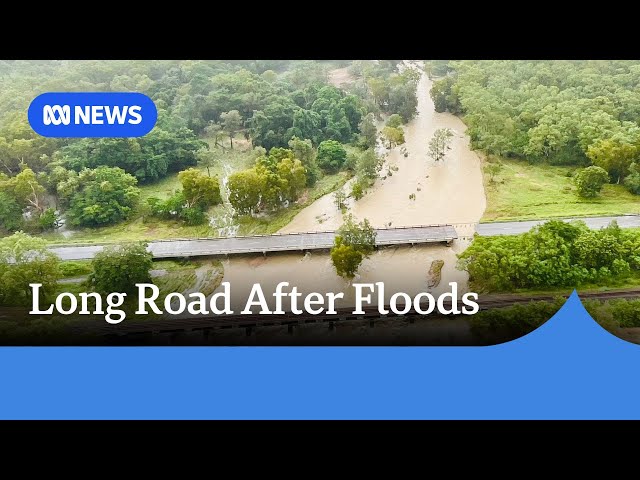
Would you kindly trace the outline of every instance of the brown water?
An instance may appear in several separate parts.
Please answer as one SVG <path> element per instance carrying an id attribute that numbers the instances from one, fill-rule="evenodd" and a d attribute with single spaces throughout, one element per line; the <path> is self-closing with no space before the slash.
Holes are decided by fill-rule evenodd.
<path id="1" fill-rule="evenodd" d="M 399 146 L 389 151 L 385 165 L 380 175 L 385 176 L 389 167 L 395 166 L 399 169 L 389 177 L 378 179 L 374 187 L 359 201 L 350 203 L 350 211 L 355 217 L 368 219 L 375 227 L 424 225 L 436 223 L 471 224 L 479 221 L 486 207 L 480 159 L 469 147 L 469 140 L 465 133 L 466 127 L 460 119 L 448 113 L 436 113 L 429 93 L 432 82 L 424 74 L 418 85 L 418 115 L 404 127 L 408 157 L 404 158 Z M 333 202 L 333 194 L 321 198 L 303 210 L 286 226 L 279 231 L 285 233 L 330 230 L 339 227 L 342 222 L 342 215 Z M 441 128 L 450 128 L 454 135 L 444 161 L 436 162 L 428 156 L 428 143 L 435 130 Z M 414 201 L 408 197 L 412 192 L 416 197 Z M 345 193 L 350 191 L 350 184 L 345 187 Z"/>
<path id="2" fill-rule="evenodd" d="M 302 293 L 318 292 L 323 294 L 327 292 L 345 292 L 344 299 L 336 301 L 337 306 L 350 307 L 354 305 L 355 292 L 350 283 L 337 275 L 329 257 L 326 253 L 303 254 L 275 254 L 267 257 L 245 258 L 232 258 L 223 262 L 225 274 L 224 281 L 230 282 L 233 309 L 238 313 L 244 307 L 254 283 L 260 283 L 268 303 L 272 308 L 275 300 L 272 295 L 278 283 L 285 281 Z M 458 246 L 444 247 L 418 246 L 420 247 L 409 247 L 387 248 L 376 252 L 363 262 L 353 283 L 373 283 L 381 281 L 385 282 L 385 301 L 396 292 L 404 292 L 412 296 L 425 291 L 430 291 L 436 296 L 451 289 L 447 283 L 455 280 L 463 291 L 467 278 L 466 272 L 455 270 L 456 254 L 459 250 Z M 439 285 L 431 289 L 427 287 L 429 267 L 432 261 L 440 259 L 446 261 L 442 270 L 442 280 Z M 377 296 L 373 295 L 372 303 L 377 304 Z"/>
<path id="3" fill-rule="evenodd" d="M 418 116 L 404 127 L 408 157 L 404 157 L 399 148 L 390 150 L 381 175 L 385 175 L 389 166 L 397 166 L 398 170 L 385 179 L 380 178 L 363 199 L 350 204 L 350 212 L 360 219 L 367 218 L 377 228 L 444 223 L 455 224 L 460 238 L 450 246 L 419 246 L 379 250 L 364 261 L 354 282 L 385 282 L 387 300 L 391 294 L 400 291 L 413 295 L 427 290 L 427 272 L 433 260 L 444 260 L 441 283 L 431 291 L 436 295 L 449 290 L 448 282 L 457 281 L 461 292 L 467 290 L 467 274 L 455 269 L 456 255 L 466 248 L 486 205 L 479 157 L 470 150 L 464 123 L 453 115 L 435 112 L 429 93 L 431 81 L 423 74 L 418 86 Z M 329 256 L 325 252 L 304 255 L 296 254 L 283 254 L 253 258 L 233 258 L 224 262 L 225 280 L 231 283 L 234 307 L 245 303 L 253 283 L 260 282 L 269 302 L 273 306 L 271 294 L 278 282 L 287 281 L 303 292 L 346 292 L 342 306 L 353 306 L 354 291 L 349 283 L 336 275 Z M 280 233 L 332 230 L 341 226 L 342 216 L 329 194 L 302 210 Z M 454 136 L 444 161 L 436 162 L 427 156 L 428 142 L 437 128 L 451 128 Z M 345 191 L 350 191 L 350 184 L 346 184 Z M 416 200 L 408 199 L 413 192 Z"/>

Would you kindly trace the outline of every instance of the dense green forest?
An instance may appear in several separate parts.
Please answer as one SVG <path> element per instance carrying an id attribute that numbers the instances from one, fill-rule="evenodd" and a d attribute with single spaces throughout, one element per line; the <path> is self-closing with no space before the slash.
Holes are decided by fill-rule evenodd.
<path id="1" fill-rule="evenodd" d="M 607 285 L 612 282 L 619 282 L 640 271 L 640 231 L 631 229 L 620 229 L 614 220 L 608 227 L 598 230 L 591 230 L 581 220 L 568 223 L 561 221 L 550 221 L 523 234 L 518 235 L 487 237 L 476 236 L 473 242 L 459 257 L 459 266 L 469 272 L 470 286 L 478 291 L 489 292 L 511 291 L 530 288 L 541 289 L 552 287 L 574 287 L 587 284 Z"/>
<path id="2" fill-rule="evenodd" d="M 640 173 L 637 166 L 640 158 L 640 62 L 634 61 L 452 61 L 447 64 L 439 63 L 430 66 L 429 72 L 442 77 L 434 82 L 431 93 L 437 112 L 449 111 L 463 116 L 473 147 L 493 155 L 525 159 L 531 162 L 585 167 L 593 164 L 604 169 L 612 183 L 624 183 L 631 192 L 640 194 Z"/>
<path id="3" fill-rule="evenodd" d="M 191 179 L 202 188 L 219 189 L 208 195 L 213 201 L 190 201 L 184 182 L 170 199 L 152 197 L 141 201 L 140 188 L 195 167 L 209 167 L 237 147 L 238 138 L 249 146 L 253 167 L 238 174 L 230 184 L 229 200 L 241 214 L 266 213 L 286 207 L 324 175 L 347 169 L 357 174 L 359 154 L 354 153 L 348 162 L 345 147 L 349 145 L 363 153 L 375 146 L 376 134 L 375 120 L 384 114 L 399 114 L 405 123 L 415 115 L 417 103 L 415 89 L 419 77 L 414 71 L 397 69 L 400 61 L 360 62 L 328 61 L 264 61 L 0 61 L 0 226 L 7 232 L 23 229 L 36 232 L 57 228 L 63 219 L 73 227 L 96 227 L 118 223 L 139 215 L 164 220 L 182 220 L 192 225 L 207 222 L 206 209 L 221 202 L 220 179 L 210 182 L 200 178 Z M 46 91 L 136 91 L 149 95 L 158 107 L 158 124 L 146 137 L 126 139 L 57 139 L 40 137 L 31 130 L 25 114 L 32 99 Z M 329 70 L 349 66 L 354 78 L 347 90 L 330 85 Z"/>

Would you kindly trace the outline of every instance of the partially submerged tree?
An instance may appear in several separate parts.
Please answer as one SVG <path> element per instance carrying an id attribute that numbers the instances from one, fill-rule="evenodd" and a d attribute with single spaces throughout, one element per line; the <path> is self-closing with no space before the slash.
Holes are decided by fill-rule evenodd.
<path id="1" fill-rule="evenodd" d="M 338 209 L 342 210 L 346 208 L 346 201 L 347 197 L 344 192 L 342 188 L 336 190 L 333 197 L 334 197 L 334 203 Z"/>
<path id="2" fill-rule="evenodd" d="M 338 230 L 331 253 L 331 258 L 337 273 L 339 276 L 350 279 L 354 277 L 362 261 L 370 255 L 375 249 L 376 232 L 366 218 L 363 222 L 356 223 L 350 214 L 345 220 L 344 224 Z"/>
<path id="3" fill-rule="evenodd" d="M 372 148 L 376 146 L 377 138 L 377 128 L 374 121 L 374 115 L 370 113 L 363 117 L 359 125 L 360 132 L 361 138 L 361 143 L 364 147 L 368 148 Z"/>
<path id="4" fill-rule="evenodd" d="M 383 138 L 387 142 L 388 148 L 392 148 L 405 143 L 404 133 L 402 128 L 397 128 L 386 126 L 382 129 L 381 134 Z"/>
<path id="5" fill-rule="evenodd" d="M 429 156 L 435 160 L 435 161 L 439 161 L 443 159 L 450 144 L 450 140 L 453 136 L 453 132 L 447 128 L 437 129 L 429 142 Z"/>

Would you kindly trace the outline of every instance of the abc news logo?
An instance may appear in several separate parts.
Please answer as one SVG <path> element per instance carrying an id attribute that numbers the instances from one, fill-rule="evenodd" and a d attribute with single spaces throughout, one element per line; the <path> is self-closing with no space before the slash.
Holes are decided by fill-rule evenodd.
<path id="1" fill-rule="evenodd" d="M 69 125 L 73 119 L 74 123 L 87 125 L 91 124 L 98 125 L 107 124 L 112 125 L 116 123 L 121 125 L 127 123 L 134 125 L 138 124 L 142 121 L 141 110 L 141 106 L 137 105 L 129 106 L 102 106 L 98 105 L 88 106 L 76 106 L 72 109 L 70 105 L 44 105 L 43 110 L 43 125 Z"/>
<path id="2" fill-rule="evenodd" d="M 144 94 L 128 92 L 61 92 L 41 94 L 32 101 L 28 111 L 28 120 L 34 131 L 41 136 L 59 138 L 125 138 L 140 137 L 150 132 L 157 122 L 157 109 L 152 100 Z"/>

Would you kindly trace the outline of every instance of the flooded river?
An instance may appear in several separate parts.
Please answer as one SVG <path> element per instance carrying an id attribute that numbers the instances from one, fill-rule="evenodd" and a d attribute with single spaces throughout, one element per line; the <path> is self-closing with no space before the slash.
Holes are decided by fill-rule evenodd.
<path id="1" fill-rule="evenodd" d="M 438 286 L 430 290 L 436 294 L 449 290 L 448 282 L 457 281 L 462 291 L 466 290 L 466 273 L 455 270 L 456 255 L 465 249 L 473 232 L 473 224 L 479 221 L 486 204 L 483 186 L 480 158 L 470 149 L 463 122 L 453 115 L 435 112 L 429 93 L 431 81 L 423 74 L 418 86 L 418 115 L 404 128 L 408 157 L 403 156 L 398 146 L 389 152 L 381 177 L 393 166 L 397 167 L 392 176 L 378 179 L 374 187 L 360 201 L 350 203 L 350 212 L 360 219 L 367 218 L 377 228 L 446 223 L 455 224 L 460 238 L 450 246 L 421 246 L 381 249 L 364 261 L 354 282 L 371 282 L 384 281 L 388 289 L 388 297 L 399 290 L 412 294 L 427 290 L 428 270 L 433 260 L 444 260 L 442 280 Z M 254 258 L 233 258 L 224 262 L 225 272 L 224 280 L 231 282 L 234 297 L 245 301 L 254 282 L 261 282 L 265 293 L 270 292 L 279 281 L 288 281 L 302 292 L 345 292 L 345 307 L 353 304 L 353 290 L 346 281 L 337 276 L 328 255 L 324 253 L 306 254 L 283 254 Z M 329 194 L 321 198 L 300 212 L 280 233 L 319 231 L 336 229 L 342 224 L 342 216 Z M 434 162 L 427 154 L 429 140 L 437 128 L 451 128 L 454 136 L 444 161 Z"/>

